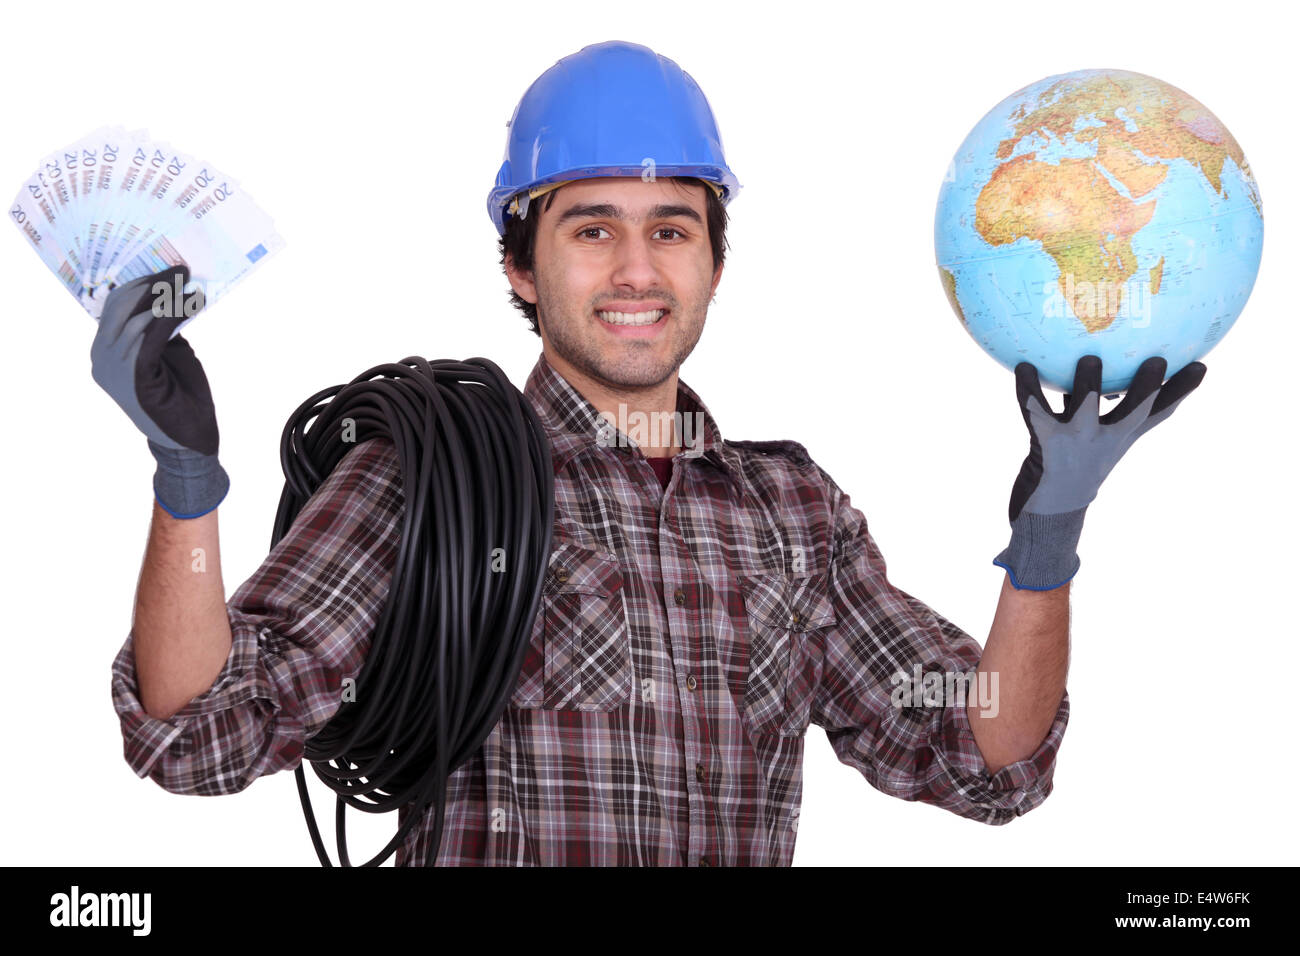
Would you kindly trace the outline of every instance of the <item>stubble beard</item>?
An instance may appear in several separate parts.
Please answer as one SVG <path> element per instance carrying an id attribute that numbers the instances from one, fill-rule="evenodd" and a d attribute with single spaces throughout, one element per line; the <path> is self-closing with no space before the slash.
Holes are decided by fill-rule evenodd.
<path id="1" fill-rule="evenodd" d="M 693 350 L 702 332 L 704 321 L 690 322 L 690 316 L 674 309 L 669 317 L 670 355 L 665 360 L 652 357 L 658 350 L 657 345 L 629 340 L 611 355 L 597 346 L 592 337 L 599 332 L 587 323 L 600 320 L 589 314 L 570 317 L 563 321 L 551 322 L 547 317 L 562 312 L 539 288 L 538 322 L 558 354 L 580 372 L 606 387 L 632 389 L 659 386 L 676 371 Z M 683 329 L 690 333 L 683 338 Z"/>

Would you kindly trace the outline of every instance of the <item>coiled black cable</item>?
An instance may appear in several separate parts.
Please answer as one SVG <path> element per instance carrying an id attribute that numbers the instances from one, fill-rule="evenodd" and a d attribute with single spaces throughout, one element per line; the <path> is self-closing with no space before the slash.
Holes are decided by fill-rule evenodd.
<path id="1" fill-rule="evenodd" d="M 389 591 L 355 687 L 355 701 L 345 700 L 336 715 L 307 742 L 304 758 L 337 796 L 336 835 L 341 866 L 349 866 L 344 821 L 347 806 L 376 814 L 410 805 L 412 812 L 387 846 L 364 866 L 378 866 L 391 855 L 432 804 L 436 811 L 427 865 L 434 864 L 441 842 L 448 776 L 481 746 L 500 718 L 517 681 L 537 610 L 552 543 L 553 477 L 549 441 L 532 405 L 488 358 L 434 361 L 410 356 L 400 363 L 375 366 L 347 384 L 324 389 L 307 399 L 291 416 L 281 436 L 281 464 L 286 480 L 276 518 L 271 547 L 287 533 L 299 511 L 346 453 L 370 438 L 387 438 L 395 444 L 404 499 L 403 524 Z M 295 771 L 304 816 L 322 866 L 333 866 L 320 836 L 301 764 Z"/>

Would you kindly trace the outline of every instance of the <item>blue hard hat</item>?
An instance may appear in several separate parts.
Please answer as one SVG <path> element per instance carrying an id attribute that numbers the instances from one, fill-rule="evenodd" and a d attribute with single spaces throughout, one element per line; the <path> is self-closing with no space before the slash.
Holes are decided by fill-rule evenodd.
<path id="1" fill-rule="evenodd" d="M 509 126 L 504 160 L 488 198 L 488 212 L 500 235 L 504 235 L 508 216 L 526 217 L 530 199 L 574 179 L 621 176 L 696 177 L 709 182 L 725 206 L 742 188 L 725 161 L 722 141 L 710 105 L 697 83 L 672 60 L 636 43 L 610 41 L 589 46 L 558 61 L 532 83 L 517 105 Z"/>

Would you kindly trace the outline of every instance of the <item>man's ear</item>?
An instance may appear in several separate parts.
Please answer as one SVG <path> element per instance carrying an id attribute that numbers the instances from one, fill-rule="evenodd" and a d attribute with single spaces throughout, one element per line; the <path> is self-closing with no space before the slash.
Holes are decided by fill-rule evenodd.
<path id="1" fill-rule="evenodd" d="M 523 299 L 531 304 L 536 305 L 538 300 L 535 282 L 531 271 L 520 270 L 516 268 L 512 254 L 506 253 L 505 268 L 508 280 L 516 293 Z"/>

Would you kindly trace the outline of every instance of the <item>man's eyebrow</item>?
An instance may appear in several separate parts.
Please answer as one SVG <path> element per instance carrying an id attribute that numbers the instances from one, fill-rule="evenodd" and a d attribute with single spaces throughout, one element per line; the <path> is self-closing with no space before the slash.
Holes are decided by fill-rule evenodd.
<path id="1" fill-rule="evenodd" d="M 575 204 L 563 211 L 556 220 L 555 224 L 557 228 L 573 219 L 602 218 L 624 219 L 628 218 L 625 211 L 620 207 L 607 203 Z M 647 219 L 661 219 L 679 217 L 690 219 L 703 226 L 702 217 L 690 206 L 678 204 L 659 204 L 648 210 Z"/>

